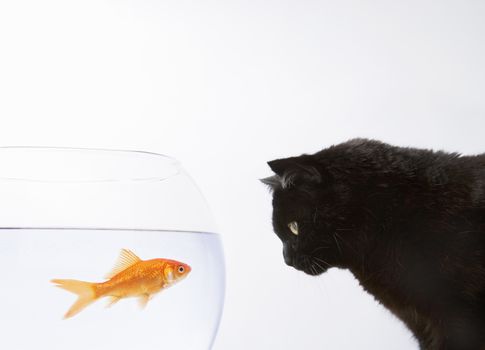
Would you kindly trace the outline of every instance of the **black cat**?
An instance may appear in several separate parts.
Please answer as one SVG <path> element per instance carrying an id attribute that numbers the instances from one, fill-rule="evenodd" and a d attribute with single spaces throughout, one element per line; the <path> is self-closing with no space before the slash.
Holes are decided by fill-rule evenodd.
<path id="1" fill-rule="evenodd" d="M 323 150 L 315 154 L 270 161 L 269 165 L 276 175 L 261 180 L 273 190 L 273 228 L 283 243 L 283 255 L 287 264 L 310 275 L 318 275 L 333 267 L 349 269 L 365 289 L 404 322 L 414 334 L 423 350 L 474 350 L 485 349 L 485 154 L 470 156 L 420 149 L 396 147 L 377 141 L 362 139 L 355 139 Z"/>

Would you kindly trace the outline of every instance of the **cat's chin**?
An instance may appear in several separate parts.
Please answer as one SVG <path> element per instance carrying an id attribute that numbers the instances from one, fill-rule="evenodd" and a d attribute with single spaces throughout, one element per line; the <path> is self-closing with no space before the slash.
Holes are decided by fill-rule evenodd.
<path id="1" fill-rule="evenodd" d="M 318 268 L 308 268 L 310 269 L 301 270 L 306 274 L 312 276 L 316 276 L 320 275 L 324 273 L 328 270 L 328 268 L 324 269 Z"/>
<path id="2" fill-rule="evenodd" d="M 293 266 L 296 270 L 301 271 L 308 275 L 312 276 L 316 276 L 320 275 L 324 273 L 328 270 L 329 267 L 325 267 L 313 265 L 308 265 L 306 266 Z"/>
<path id="3" fill-rule="evenodd" d="M 326 271 L 320 271 L 308 270 L 304 270 L 303 272 L 308 275 L 313 276 L 317 276 L 322 274 Z"/>

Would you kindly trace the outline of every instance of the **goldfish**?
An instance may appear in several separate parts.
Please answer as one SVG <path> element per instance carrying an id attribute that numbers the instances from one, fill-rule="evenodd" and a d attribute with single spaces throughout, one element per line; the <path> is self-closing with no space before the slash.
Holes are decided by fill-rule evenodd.
<path id="1" fill-rule="evenodd" d="M 171 286 L 185 278 L 191 271 L 191 267 L 184 263 L 174 260 L 158 258 L 159 259 L 142 260 L 130 250 L 126 249 L 122 249 L 116 265 L 105 277 L 108 281 L 98 283 L 94 282 L 88 282 L 70 279 L 53 279 L 50 281 L 58 287 L 75 294 L 78 295 L 78 299 L 67 312 L 64 317 L 66 319 L 74 316 L 92 303 L 101 298 L 106 297 L 110 297 L 109 307 L 124 298 L 133 297 L 138 297 L 140 306 L 145 307 L 150 299 L 159 292 Z"/>

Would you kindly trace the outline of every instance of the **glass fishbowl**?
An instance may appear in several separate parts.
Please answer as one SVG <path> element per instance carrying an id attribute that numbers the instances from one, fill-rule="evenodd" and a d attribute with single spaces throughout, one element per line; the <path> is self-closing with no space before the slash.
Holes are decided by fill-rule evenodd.
<path id="1" fill-rule="evenodd" d="M 112 150 L 55 148 L 3 147 L 0 153 L 0 348 L 12 350 L 39 349 L 100 350 L 113 349 L 207 350 L 211 348 L 219 325 L 224 299 L 224 262 L 222 245 L 206 202 L 193 181 L 175 159 L 154 153 Z"/>

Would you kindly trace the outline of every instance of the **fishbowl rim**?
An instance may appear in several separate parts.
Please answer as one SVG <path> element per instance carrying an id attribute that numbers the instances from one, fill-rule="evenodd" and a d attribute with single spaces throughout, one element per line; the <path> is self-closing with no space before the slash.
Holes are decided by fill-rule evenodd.
<path id="1" fill-rule="evenodd" d="M 183 234 L 193 234 L 214 235 L 218 236 L 222 238 L 222 235 L 218 232 L 198 230 L 163 229 L 139 228 L 128 228 L 94 227 L 67 227 L 27 226 L 14 226 L 10 227 L 6 226 L 0 226 L 0 232 L 5 231 L 13 231 L 17 230 L 28 231 L 104 231 L 108 232 L 112 231 L 131 232 L 136 231 L 140 232 L 153 233 L 160 232 L 160 233 Z"/>
<path id="2" fill-rule="evenodd" d="M 173 168 L 173 172 L 166 176 L 160 176 L 136 178 L 129 178 L 101 179 L 69 180 L 53 180 L 37 179 L 34 177 L 25 176 L 15 177 L 2 176 L 0 171 L 0 181 L 17 181 L 35 183 L 49 183 L 53 184 L 72 183 L 84 183 L 125 182 L 163 181 L 181 175 L 188 175 L 182 166 L 179 160 L 165 154 L 149 151 L 126 149 L 87 147 L 49 146 L 19 145 L 14 146 L 0 146 L 0 160 L 4 151 L 14 150 L 12 151 L 22 150 L 35 152 L 40 151 L 47 153 L 64 152 L 79 152 L 87 154 L 122 154 L 128 156 L 147 156 L 151 157 L 150 161 L 162 162 Z"/>
<path id="3" fill-rule="evenodd" d="M 80 147 L 58 146 L 42 146 L 20 145 L 15 146 L 0 146 L 0 150 L 7 149 L 28 149 L 51 150 L 63 150 L 84 151 L 109 152 L 132 153 L 138 153 L 152 155 L 161 157 L 169 159 L 178 163 L 178 160 L 170 156 L 160 153 L 150 151 L 146 151 L 130 149 L 105 148 L 89 147 Z"/>

